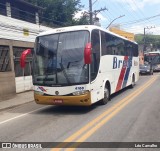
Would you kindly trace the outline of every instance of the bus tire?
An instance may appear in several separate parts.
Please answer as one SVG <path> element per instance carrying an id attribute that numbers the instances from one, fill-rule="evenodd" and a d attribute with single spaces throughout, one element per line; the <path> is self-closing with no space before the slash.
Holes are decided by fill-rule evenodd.
<path id="1" fill-rule="evenodd" d="M 100 102 L 101 105 L 103 105 L 107 104 L 110 99 L 110 91 L 108 86 L 106 84 L 106 87 L 104 89 L 104 97 Z"/>
<path id="2" fill-rule="evenodd" d="M 130 86 L 132 88 L 134 88 L 135 84 L 135 75 L 133 73 L 132 78 L 132 82 Z"/>

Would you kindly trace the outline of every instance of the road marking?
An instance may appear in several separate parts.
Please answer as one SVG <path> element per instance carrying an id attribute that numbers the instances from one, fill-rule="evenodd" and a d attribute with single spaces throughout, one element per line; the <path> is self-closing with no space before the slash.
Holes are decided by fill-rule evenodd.
<path id="1" fill-rule="evenodd" d="M 8 122 L 13 120 L 27 115 L 42 109 L 47 107 L 45 106 L 46 107 L 39 108 L 35 110 L 25 113 L 15 117 L 5 120 L 1 122 L 0 121 L 0 125 Z"/>
<path id="2" fill-rule="evenodd" d="M 108 121 L 115 115 L 130 102 L 137 96 L 142 92 L 149 86 L 158 78 L 156 77 L 152 77 L 147 83 L 142 86 L 126 97 L 114 105 L 106 111 L 104 112 L 96 118 L 94 119 L 72 135 L 66 139 L 61 143 L 51 150 L 53 151 L 57 150 L 55 151 L 62 150 L 59 148 L 64 148 L 68 143 L 69 142 L 73 142 L 73 141 L 78 142 L 82 142 L 95 132 L 95 131 L 103 125 Z M 75 147 L 79 144 L 76 143 L 76 146 L 71 146 L 77 148 Z M 80 138 L 76 141 L 75 141 L 79 136 Z M 81 138 L 80 135 L 81 135 L 82 135 Z M 74 148 L 71 149 L 74 150 Z M 70 151 L 69 148 L 68 150 Z M 92 129 L 89 129 L 90 128 Z"/>
<path id="3" fill-rule="evenodd" d="M 113 117 L 118 113 L 128 104 L 136 97 L 148 87 L 151 85 L 149 84 L 152 84 L 154 81 L 150 83 L 146 86 L 147 87 L 142 87 L 144 88 L 140 90 L 142 91 L 140 91 L 131 98 L 125 102 L 115 110 L 107 116 L 107 117 L 100 121 L 97 125 L 92 128 L 81 137 L 77 140 L 74 142 L 83 142 L 88 138 L 96 131 L 105 124 Z M 79 147 L 77 146 L 81 144 L 79 143 L 80 144 L 76 143 L 71 146 L 73 148 L 69 148 L 65 150 L 68 151 L 74 151 L 76 147 Z"/>

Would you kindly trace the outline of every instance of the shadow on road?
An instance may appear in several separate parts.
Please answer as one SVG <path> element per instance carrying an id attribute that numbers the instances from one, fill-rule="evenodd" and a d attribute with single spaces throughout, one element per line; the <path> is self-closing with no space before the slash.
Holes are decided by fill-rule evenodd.
<path id="1" fill-rule="evenodd" d="M 85 114 L 95 109 L 97 105 L 95 104 L 91 106 L 86 107 L 88 106 L 52 106 L 46 107 L 46 108 L 39 111 L 37 111 L 31 114 L 55 114 L 53 115 L 60 114 L 70 115 L 75 114 L 73 115 L 80 114 Z"/>

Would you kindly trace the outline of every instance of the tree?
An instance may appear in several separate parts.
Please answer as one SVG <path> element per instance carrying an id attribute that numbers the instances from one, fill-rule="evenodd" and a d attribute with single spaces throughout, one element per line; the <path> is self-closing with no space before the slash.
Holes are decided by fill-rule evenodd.
<path id="1" fill-rule="evenodd" d="M 79 19 L 74 19 L 74 15 L 84 7 L 80 4 L 80 0 L 24 0 L 26 1 L 44 8 L 43 15 L 42 13 L 41 19 L 42 23 L 44 23 L 50 25 L 56 24 L 60 26 L 65 26 L 81 24 L 88 24 L 87 18 L 83 16 Z"/>
<path id="2" fill-rule="evenodd" d="M 146 46 L 149 47 L 150 47 L 151 43 L 152 45 L 152 49 L 155 50 L 160 49 L 160 36 L 158 35 L 146 35 L 145 39 L 146 43 Z M 143 45 L 144 43 L 144 35 L 143 34 L 139 34 L 135 36 L 135 39 L 137 43 Z"/>

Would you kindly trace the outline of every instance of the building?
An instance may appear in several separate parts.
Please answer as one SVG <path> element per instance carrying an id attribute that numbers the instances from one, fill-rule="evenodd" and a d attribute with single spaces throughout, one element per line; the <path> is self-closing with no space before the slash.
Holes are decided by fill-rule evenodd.
<path id="1" fill-rule="evenodd" d="M 110 31 L 115 33 L 128 39 L 132 41 L 134 41 L 134 34 L 132 33 L 127 32 L 114 27 L 112 27 L 108 29 L 110 30 Z"/>
<path id="2" fill-rule="evenodd" d="M 43 10 L 43 9 L 37 6 L 35 6 L 22 0 L 1 0 L 0 3 L 0 100 L 5 99 L 17 93 L 32 89 L 32 83 L 31 68 L 32 56 L 27 57 L 26 68 L 23 70 L 21 69 L 19 59 L 20 61 L 20 56 L 23 50 L 29 48 L 33 49 L 34 45 L 35 38 L 40 32 L 50 30 L 51 28 L 39 25 L 39 15 Z"/>

